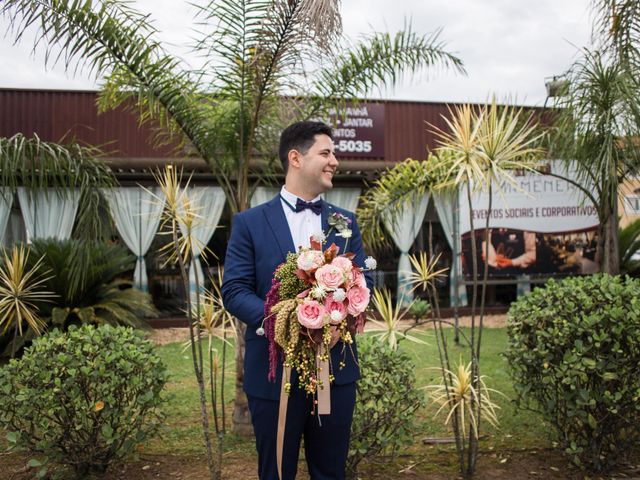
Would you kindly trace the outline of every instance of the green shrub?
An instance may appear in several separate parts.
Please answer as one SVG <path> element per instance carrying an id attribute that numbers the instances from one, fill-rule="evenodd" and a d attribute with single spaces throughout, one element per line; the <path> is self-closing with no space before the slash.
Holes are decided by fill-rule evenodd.
<path id="1" fill-rule="evenodd" d="M 560 442 L 576 463 L 592 470 L 604 470 L 616 464 L 629 447 L 640 440 L 640 376 L 637 369 L 640 364 L 640 280 L 602 275 L 595 275 L 590 277 L 577 277 L 558 282 L 550 280 L 545 288 L 538 289 L 514 303 L 509 311 L 508 328 L 509 343 L 506 355 L 510 365 L 520 405 L 540 412 L 555 429 Z"/>
<path id="2" fill-rule="evenodd" d="M 357 396 L 351 432 L 350 448 L 347 463 L 347 470 L 350 476 L 355 476 L 359 463 L 365 458 L 371 458 L 382 453 L 394 453 L 400 447 L 410 443 L 413 439 L 412 427 L 416 410 L 425 405 L 424 395 L 416 385 L 415 366 L 407 354 L 399 350 L 392 350 L 386 342 L 379 342 L 367 337 L 362 337 L 358 342 L 359 362 L 362 377 L 357 384 Z"/>
<path id="3" fill-rule="evenodd" d="M 113 462 L 133 452 L 135 446 L 157 430 L 161 417 L 158 408 L 162 400 L 161 392 L 166 382 L 166 368 L 154 351 L 152 344 L 131 328 L 106 326 L 95 327 L 87 325 L 78 328 L 73 326 L 65 333 L 55 330 L 35 340 L 20 360 L 14 360 L 0 369 L 0 426 L 8 432 L 7 437 L 14 446 L 48 462 L 69 467 L 81 478 L 92 472 L 102 472 Z"/>
<path id="4" fill-rule="evenodd" d="M 411 305 L 409 309 L 409 313 L 414 319 L 418 320 L 425 317 L 430 311 L 431 307 L 428 301 L 423 299 L 416 299 Z"/>

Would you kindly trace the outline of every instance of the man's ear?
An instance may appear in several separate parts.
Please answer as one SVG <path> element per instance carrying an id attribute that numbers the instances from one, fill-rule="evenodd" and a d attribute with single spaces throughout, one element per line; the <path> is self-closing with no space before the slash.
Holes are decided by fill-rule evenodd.
<path id="1" fill-rule="evenodd" d="M 289 168 L 293 167 L 294 168 L 299 169 L 301 165 L 301 156 L 300 152 L 294 149 L 291 149 L 288 153 L 288 160 Z"/>

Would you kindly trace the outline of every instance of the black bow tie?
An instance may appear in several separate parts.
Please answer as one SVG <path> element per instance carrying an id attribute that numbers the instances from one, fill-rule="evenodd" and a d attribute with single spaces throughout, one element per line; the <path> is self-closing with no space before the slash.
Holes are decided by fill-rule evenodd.
<path id="1" fill-rule="evenodd" d="M 322 206 L 322 199 L 318 200 L 314 202 L 306 202 L 298 198 L 296 202 L 295 208 L 295 212 L 300 212 L 306 209 L 310 209 L 314 214 L 319 215 L 321 214 Z"/>

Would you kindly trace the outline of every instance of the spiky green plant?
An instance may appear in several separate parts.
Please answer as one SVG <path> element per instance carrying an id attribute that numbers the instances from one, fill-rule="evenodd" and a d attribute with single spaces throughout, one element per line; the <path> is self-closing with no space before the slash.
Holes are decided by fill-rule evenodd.
<path id="1" fill-rule="evenodd" d="M 444 275 L 444 274 L 449 268 L 437 269 L 437 264 L 441 255 L 439 254 L 430 258 L 428 257 L 427 252 L 422 251 L 416 255 L 412 254 L 409 257 L 413 269 L 408 278 L 408 282 L 413 285 L 412 292 L 419 288 L 426 292 L 429 292 L 431 286 L 436 279 Z"/>
<path id="2" fill-rule="evenodd" d="M 14 245 L 10 252 L 4 248 L 2 261 L 0 268 L 0 328 L 3 334 L 12 329 L 14 333 L 11 343 L 11 358 L 15 356 L 19 336 L 24 336 L 23 323 L 37 335 L 41 334 L 46 327 L 46 323 L 40 314 L 38 305 L 52 300 L 56 295 L 46 289 L 46 282 L 50 279 L 49 272 L 42 270 L 42 258 L 38 259 L 33 266 L 28 266 L 29 249 L 21 245 Z"/>
<path id="3" fill-rule="evenodd" d="M 522 109 L 506 105 L 498 105 L 494 97 L 490 104 L 475 110 L 468 106 L 458 107 L 451 112 L 452 120 L 448 120 L 449 131 L 435 129 L 441 145 L 438 149 L 445 164 L 445 182 L 456 189 L 465 190 L 469 211 L 473 284 L 471 310 L 470 352 L 472 374 L 471 378 L 478 395 L 471 399 L 472 404 L 477 400 L 475 415 L 479 424 L 482 412 L 482 388 L 480 370 L 480 356 L 487 282 L 488 278 L 488 262 L 484 263 L 478 325 L 476 325 L 476 311 L 479 281 L 473 212 L 473 196 L 475 192 L 487 191 L 489 200 L 487 208 L 489 212 L 484 229 L 485 258 L 488 258 L 488 238 L 494 189 L 499 192 L 502 182 L 517 186 L 515 180 L 510 172 L 514 170 L 533 170 L 542 151 L 538 146 L 541 135 L 531 113 L 527 116 Z M 460 464 L 464 474 L 471 475 L 475 470 L 478 447 L 477 430 L 470 429 L 469 434 L 466 466 Z M 452 369 L 447 365 L 443 365 L 443 379 L 447 377 L 444 372 Z M 447 347 L 443 337 L 443 346 Z M 464 450 L 459 453 L 464 457 Z"/>
<path id="4" fill-rule="evenodd" d="M 381 343 L 386 343 L 392 350 L 396 350 L 400 341 L 405 340 L 420 344 L 427 344 L 424 340 L 417 336 L 408 333 L 415 325 L 409 326 L 405 328 L 402 322 L 409 311 L 413 302 L 404 308 L 402 307 L 400 301 L 395 304 L 392 299 L 391 292 L 387 289 L 374 289 L 372 300 L 373 305 L 381 320 L 371 316 L 367 320 L 376 327 L 366 329 L 373 333 L 373 337 L 378 339 Z"/>
<path id="5" fill-rule="evenodd" d="M 225 396 L 226 351 L 229 344 L 228 337 L 236 337 L 236 330 L 234 326 L 235 319 L 225 308 L 222 299 L 221 288 L 223 276 L 223 270 L 219 268 L 216 278 L 211 278 L 211 290 L 202 296 L 200 313 L 198 319 L 201 325 L 201 335 L 207 337 L 208 343 L 209 371 L 210 393 L 215 429 L 217 437 L 217 473 L 219 478 L 224 448 L 224 440 L 226 432 Z M 213 339 L 218 339 L 221 343 L 221 351 L 214 348 Z"/>
<path id="6" fill-rule="evenodd" d="M 169 165 L 162 171 L 157 171 L 154 176 L 164 196 L 160 198 L 150 192 L 159 201 L 163 201 L 165 205 L 161 220 L 161 228 L 170 238 L 164 252 L 167 257 L 167 261 L 178 265 L 182 282 L 183 290 L 186 300 L 186 312 L 189 330 L 189 342 L 196 380 L 198 385 L 202 427 L 209 471 L 212 480 L 217 480 L 221 478 L 221 454 L 218 455 L 218 462 L 214 461 L 213 452 L 211 443 L 204 375 L 204 359 L 201 339 L 203 323 L 198 316 L 212 311 L 212 304 L 205 304 L 203 309 L 202 299 L 200 295 L 196 296 L 193 306 L 189 288 L 189 277 L 187 267 L 192 260 L 192 256 L 195 239 L 193 233 L 193 226 L 198 219 L 202 220 L 195 210 L 195 206 L 188 196 L 189 179 L 183 180 L 182 172 Z M 200 279 L 196 270 L 195 275 L 196 291 L 200 291 Z M 213 319 L 204 316 L 204 327 Z M 221 448 L 220 440 L 217 445 Z"/>
<path id="7" fill-rule="evenodd" d="M 498 105 L 494 99 L 490 104 L 476 107 L 465 105 L 454 107 L 444 119 L 445 129 L 433 128 L 441 146 L 424 161 L 408 160 L 384 173 L 366 196 L 360 211 L 363 224 L 362 230 L 375 240 L 380 233 L 380 217 L 386 214 L 385 209 L 394 218 L 401 213 L 403 204 L 412 196 L 440 190 L 457 190 L 465 192 L 471 215 L 474 193 L 485 190 L 491 199 L 493 190 L 498 190 L 503 182 L 516 185 L 511 170 L 532 170 L 541 151 L 538 147 L 540 137 L 535 120 L 521 109 L 505 105 Z M 475 408 L 475 417 L 479 426 L 482 412 L 482 387 L 479 363 L 488 270 L 486 261 L 483 277 L 479 321 L 476 326 L 476 309 L 478 297 L 479 275 L 477 263 L 476 244 L 472 240 L 471 245 L 473 288 L 470 338 L 468 339 L 474 388 L 478 392 Z M 425 256 L 424 266 L 418 262 L 413 278 L 430 293 L 434 303 L 434 320 L 442 368 L 443 381 L 446 389 L 450 389 L 454 381 L 447 351 L 447 343 L 443 332 L 436 292 L 431 282 L 421 282 L 421 273 L 428 274 L 428 263 Z M 464 434 L 454 418 L 453 424 L 461 471 L 466 475 L 471 475 L 475 468 L 478 444 L 476 430 L 469 429 L 468 448 L 464 445 Z M 471 239 L 475 238 L 474 222 L 470 217 Z M 490 214 L 485 227 L 485 246 L 488 233 Z M 491 200 L 487 208 L 491 210 Z"/>
<path id="8" fill-rule="evenodd" d="M 476 412 L 476 406 L 480 404 L 483 417 L 494 427 L 498 427 L 497 411 L 500 407 L 491 401 L 489 391 L 503 395 L 499 391 L 487 387 L 483 376 L 478 379 L 472 379 L 472 366 L 470 362 L 465 365 L 461 360 L 454 371 L 447 370 L 446 372 L 453 380 L 452 384 L 448 385 L 442 382 L 437 385 L 430 385 L 425 388 L 430 392 L 430 396 L 440 407 L 434 416 L 440 415 L 443 411 L 447 414 L 445 420 L 446 425 L 452 424 L 454 417 L 462 432 L 465 437 L 467 429 L 472 430 L 477 437 L 479 419 Z M 476 389 L 477 385 L 481 385 L 483 389 Z"/>

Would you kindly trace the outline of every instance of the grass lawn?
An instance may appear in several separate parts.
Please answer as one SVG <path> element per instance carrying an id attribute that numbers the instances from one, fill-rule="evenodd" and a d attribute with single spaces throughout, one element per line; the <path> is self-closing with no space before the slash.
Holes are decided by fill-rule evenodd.
<path id="1" fill-rule="evenodd" d="M 548 478 L 574 480 L 585 478 L 584 473 L 574 468 L 558 449 L 554 449 L 549 436 L 551 428 L 535 413 L 517 410 L 511 400 L 514 394 L 506 362 L 501 355 L 507 344 L 506 329 L 487 329 L 483 333 L 483 346 L 481 354 L 481 373 L 486 376 L 487 386 L 503 392 L 507 398 L 492 394 L 492 400 L 500 406 L 499 415 L 500 427 L 495 429 L 483 421 L 476 479 L 513 479 Z M 170 379 L 166 389 L 168 400 L 164 407 L 166 421 L 159 437 L 149 440 L 139 451 L 139 459 L 114 466 L 104 478 L 116 480 L 149 480 L 158 478 L 199 479 L 207 477 L 197 387 L 194 377 L 190 349 L 185 349 L 181 342 L 157 347 L 157 351 L 169 369 Z M 428 437 L 451 438 L 451 432 L 443 425 L 444 417 L 432 418 L 438 407 L 428 400 L 427 405 L 416 417 L 413 442 L 393 458 L 381 456 L 366 459 L 359 467 L 359 478 L 370 480 L 399 480 L 410 476 L 425 480 L 442 480 L 458 478 L 459 467 L 454 444 L 425 444 L 422 440 Z M 255 480 L 257 460 L 253 440 L 229 433 L 226 438 L 223 465 L 223 478 L 249 480 Z M 423 345 L 404 341 L 399 346 L 410 355 L 415 365 L 416 387 L 437 383 L 439 376 L 439 360 L 434 333 L 428 330 L 420 334 L 429 345 Z M 16 453 L 2 453 L 8 444 L 0 437 L 0 464 L 4 465 L 13 480 L 26 480 L 31 474 L 25 466 L 29 457 Z M 227 424 L 230 431 L 234 392 L 234 352 L 232 347 L 227 349 L 226 400 Z M 455 365 L 460 357 L 467 363 L 466 349 L 452 344 L 453 331 L 448 329 L 450 357 Z M 301 457 L 299 478 L 306 478 L 304 461 Z"/>
<path id="2" fill-rule="evenodd" d="M 505 359 L 501 355 L 507 342 L 505 329 L 484 329 L 481 361 L 482 374 L 487 376 L 486 385 L 504 393 L 508 399 L 495 394 L 491 399 L 501 407 L 499 411 L 500 428 L 496 429 L 484 422 L 482 429 L 483 437 L 481 448 L 487 450 L 545 448 L 551 446 L 548 434 L 549 429 L 536 414 L 517 410 L 511 399 L 514 394 Z M 158 352 L 169 368 L 170 380 L 167 389 L 169 399 L 165 409 L 167 415 L 166 426 L 161 437 L 151 442 L 145 449 L 150 452 L 163 453 L 195 454 L 203 452 L 197 387 L 193 372 L 190 350 L 185 350 L 182 344 L 175 343 L 158 347 Z M 438 382 L 439 374 L 439 360 L 434 334 L 429 330 L 420 335 L 430 344 L 426 346 L 405 341 L 400 344 L 400 348 L 408 352 L 416 365 L 416 386 L 421 387 Z M 433 402 L 428 401 L 426 408 L 417 415 L 415 429 L 416 442 L 403 453 L 414 455 L 427 448 L 421 441 L 424 437 L 451 437 L 450 433 L 443 423 L 444 417 L 432 418 L 437 409 Z M 228 359 L 227 374 L 225 383 L 227 404 L 227 421 L 230 426 L 234 389 L 234 371 L 233 348 L 227 348 Z M 226 437 L 227 449 L 230 453 L 254 456 L 253 442 L 231 434 Z M 468 357 L 465 347 L 456 347 L 452 340 L 453 331 L 449 330 L 450 357 L 455 364 L 462 355 L 463 360 Z M 451 446 L 437 447 L 448 451 Z"/>

